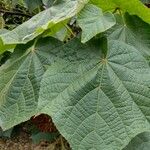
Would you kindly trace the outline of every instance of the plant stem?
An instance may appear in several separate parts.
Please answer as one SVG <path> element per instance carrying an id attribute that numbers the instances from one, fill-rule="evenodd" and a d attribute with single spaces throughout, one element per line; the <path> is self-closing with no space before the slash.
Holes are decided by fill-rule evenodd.
<path id="1" fill-rule="evenodd" d="M 0 9 L 0 12 L 3 13 L 7 13 L 13 15 L 20 15 L 21 16 L 32 17 L 32 15 L 28 14 L 23 14 L 25 13 L 11 11 L 2 9 Z"/>
<path id="2" fill-rule="evenodd" d="M 119 8 L 118 7 L 114 9 L 116 10 L 113 11 L 113 14 L 116 13 Z"/>
<path id="3" fill-rule="evenodd" d="M 75 35 L 71 29 L 67 24 L 64 24 L 64 25 L 71 34 L 75 37 Z"/>

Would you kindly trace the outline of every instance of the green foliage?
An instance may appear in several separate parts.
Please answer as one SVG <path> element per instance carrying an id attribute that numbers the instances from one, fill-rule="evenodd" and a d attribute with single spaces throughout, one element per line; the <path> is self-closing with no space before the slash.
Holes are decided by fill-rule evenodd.
<path id="1" fill-rule="evenodd" d="M 94 150 L 148 150 L 150 145 L 149 137 L 150 127 L 150 64 L 150 10 L 144 5 L 145 1 L 133 0 L 129 1 L 123 0 L 52 0 L 26 1 L 10 1 L 11 11 L 18 5 L 24 8 L 27 7 L 27 11 L 32 17 L 12 30 L 5 30 L 6 17 L 2 14 L 1 19 L 0 44 L 0 58 L 2 58 L 6 51 L 11 52 L 11 56 L 0 68 L 0 125 L 4 131 L 16 125 L 29 119 L 34 115 L 38 115 L 44 113 L 51 116 L 58 130 L 67 140 L 73 150 L 85 150 L 89 149 Z M 39 133 L 33 136 L 34 141 L 39 141 L 40 137 L 51 138 L 50 134 Z M 29 14 L 20 14 L 24 16 Z"/>
<path id="2" fill-rule="evenodd" d="M 24 0 L 26 7 L 31 11 L 35 10 L 36 8 L 40 8 L 41 5 L 42 7 L 42 0 Z"/>
<path id="3" fill-rule="evenodd" d="M 149 44 L 150 38 L 150 25 L 147 23 L 146 23 L 136 16 L 130 16 L 129 14 L 125 14 L 124 18 L 124 22 L 123 23 L 116 26 L 115 29 L 112 30 L 112 32 L 110 32 L 110 39 L 113 39 L 120 40 L 132 46 L 133 46 L 146 57 L 149 57 L 150 55 L 150 42 Z"/>
<path id="4" fill-rule="evenodd" d="M 33 39 L 44 32 L 44 31 L 63 21 L 70 18 L 76 14 L 77 14 L 83 6 L 82 5 L 87 1 L 85 0 L 83 4 L 77 1 L 74 1 L 70 0 L 63 3 L 59 3 L 59 4 L 48 9 L 38 14 L 28 21 L 19 26 L 13 30 L 5 34 L 0 35 L 0 38 L 3 44 L 2 46 L 5 50 L 4 46 L 7 45 L 13 45 L 12 47 L 13 49 L 14 45 L 22 43 L 26 43 Z M 62 9 L 59 9 L 60 8 Z"/>
<path id="5" fill-rule="evenodd" d="M 92 38 L 99 33 L 103 32 L 110 28 L 114 25 L 115 25 L 116 22 L 114 16 L 110 13 L 108 12 L 103 14 L 102 10 L 99 8 L 93 5 L 86 5 L 83 10 L 79 13 L 79 16 L 77 20 L 79 25 L 82 29 L 83 33 L 82 31 L 82 42 L 84 43 L 88 41 Z"/>
<path id="6" fill-rule="evenodd" d="M 108 41 L 108 49 L 107 56 L 104 57 L 103 53 L 100 53 L 100 48 L 98 47 L 94 49 L 88 46 L 82 49 L 76 48 L 76 55 L 72 57 L 73 62 L 67 61 L 55 64 L 48 69 L 45 74 L 42 81 L 39 102 L 41 113 L 49 114 L 53 119 L 57 127 L 69 142 L 74 150 L 79 149 L 102 149 L 106 150 L 117 149 L 122 149 L 130 140 L 132 138 L 139 133 L 149 130 L 149 119 L 145 116 L 149 115 L 148 108 L 150 106 L 149 95 L 150 91 L 149 86 L 150 73 L 149 66 L 144 57 L 134 48 L 119 41 Z M 148 107 L 143 107 L 144 104 Z"/>
<path id="7" fill-rule="evenodd" d="M 84 2 L 85 4 L 87 0 L 85 0 L 81 2 L 70 0 L 65 0 L 64 2 L 54 6 L 46 10 L 41 12 L 32 18 L 28 21 L 19 26 L 13 30 L 5 34 L 0 35 L 0 39 L 2 48 L 0 51 L 1 54 L 4 50 L 8 50 L 5 47 L 5 45 L 9 45 L 13 47 L 14 47 L 14 45 L 22 43 L 23 44 L 28 42 L 32 40 L 36 37 L 41 34 L 46 30 L 53 27 L 53 26 L 70 18 L 77 14 L 84 5 Z"/>
<path id="8" fill-rule="evenodd" d="M 95 0 L 90 0 L 91 3 L 103 9 L 103 11 L 113 11 L 116 7 L 117 9 L 117 5 L 113 2 L 111 1 L 113 0 L 99 0 L 101 1 Z"/>
<path id="9" fill-rule="evenodd" d="M 13 130 L 13 128 L 12 128 L 8 130 L 3 132 L 4 131 L 0 130 L 0 138 L 10 138 L 12 134 Z"/>
<path id="10" fill-rule="evenodd" d="M 146 6 L 145 7 L 143 3 L 138 0 L 129 0 L 131 1 L 123 0 L 106 0 L 107 3 L 105 3 L 105 0 L 91 0 L 92 3 L 98 6 L 104 10 L 106 11 L 110 10 L 114 10 L 116 8 L 120 9 L 124 12 L 127 12 L 132 15 L 136 15 L 143 19 L 145 22 L 150 23 L 150 11 Z"/>
<path id="11" fill-rule="evenodd" d="M 140 0 L 145 4 L 146 4 L 150 3 L 150 0 Z"/>
<path id="12" fill-rule="evenodd" d="M 53 51 L 52 51 L 52 55 L 49 51 L 54 50 L 58 53 L 59 47 L 55 47 L 56 43 L 60 46 L 60 42 L 55 40 L 56 39 L 42 39 L 36 43 L 32 46 L 29 44 L 25 46 L 23 45 L 18 45 L 15 50 L 15 51 L 12 56 L 7 63 L 2 66 L 0 70 L 0 91 L 1 109 L 0 114 L 1 118 L 0 125 L 5 130 L 11 127 L 29 119 L 30 117 L 36 113 L 37 102 L 38 98 L 38 94 L 40 86 L 40 82 L 45 70 L 45 65 L 51 64 L 56 59 Z"/>
<path id="13" fill-rule="evenodd" d="M 56 139 L 56 137 L 60 134 L 56 133 L 51 133 L 37 132 L 39 133 L 32 134 L 31 138 L 32 138 L 33 143 L 38 144 L 43 140 L 51 142 L 52 141 Z"/>
<path id="14" fill-rule="evenodd" d="M 149 150 L 150 146 L 150 134 L 148 133 L 144 133 L 140 134 L 134 138 L 124 150 Z"/>
<path id="15" fill-rule="evenodd" d="M 47 7 L 49 7 L 55 4 L 56 0 L 42 0 L 43 4 Z"/>
<path id="16" fill-rule="evenodd" d="M 5 22 L 2 16 L 0 16 L 0 29 L 4 28 L 5 24 Z"/>

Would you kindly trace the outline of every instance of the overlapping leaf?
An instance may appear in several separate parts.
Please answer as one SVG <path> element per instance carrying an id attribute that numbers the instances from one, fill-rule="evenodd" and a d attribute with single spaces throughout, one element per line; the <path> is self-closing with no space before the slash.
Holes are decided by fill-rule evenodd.
<path id="1" fill-rule="evenodd" d="M 90 45 L 90 47 L 86 46 L 81 49 L 76 47 L 74 55 L 68 56 L 68 58 L 75 61 L 63 61 L 59 63 L 58 62 L 53 65 L 46 71 L 41 84 L 40 96 L 38 106 L 40 112 L 48 114 L 52 116 L 53 120 L 60 132 L 69 142 L 73 150 L 85 150 L 89 149 L 108 150 L 122 150 L 130 141 L 136 135 L 145 131 L 150 131 L 150 113 L 149 109 L 150 105 L 150 91 L 149 87 L 150 81 L 150 69 L 148 63 L 138 50 L 131 46 L 119 41 L 114 41 L 110 40 L 108 44 L 108 49 L 106 58 L 101 51 L 101 49 L 98 42 L 94 42 L 95 47 Z"/>
<path id="2" fill-rule="evenodd" d="M 8 45 L 3 45 L 3 43 L 0 39 L 0 53 L 1 55 L 4 51 L 5 53 L 5 50 L 9 51 L 13 51 L 13 50 L 15 47 L 16 46 L 12 44 Z M 0 29 L 0 35 L 5 34 L 10 31 L 5 29 Z"/>
<path id="3" fill-rule="evenodd" d="M 146 4 L 150 3 L 150 0 L 140 0 L 145 4 Z"/>
<path id="4" fill-rule="evenodd" d="M 129 0 L 131 1 L 123 0 L 90 0 L 91 2 L 92 3 L 98 6 L 104 10 L 104 11 L 113 10 L 113 11 L 117 8 L 118 8 L 124 11 L 125 12 L 127 12 L 132 15 L 136 15 L 138 16 L 145 21 L 145 22 L 150 23 L 150 12 L 149 8 L 148 8 L 143 4 L 141 4 L 143 3 L 139 1 L 141 0 Z"/>
<path id="5" fill-rule="evenodd" d="M 41 6 L 42 4 L 42 0 L 24 0 L 24 2 L 27 8 L 31 11 L 32 11 L 37 8 Z"/>
<path id="6" fill-rule="evenodd" d="M 150 25 L 146 23 L 136 16 L 133 16 L 126 14 L 124 18 L 125 20 L 125 22 L 121 24 L 120 22 L 113 30 L 115 30 L 111 33 L 110 38 L 111 39 L 115 39 L 120 40 L 126 43 L 135 47 L 146 57 L 148 58 L 150 55 Z"/>
<path id="7" fill-rule="evenodd" d="M 115 18 L 112 14 L 108 12 L 103 14 L 102 10 L 99 8 L 91 4 L 89 4 L 84 7 L 84 8 L 79 14 L 79 16 L 77 20 L 79 25 L 82 29 L 82 42 L 84 43 L 88 41 L 92 38 L 99 33 L 103 32 L 112 27 L 116 23 Z"/>
<path id="8" fill-rule="evenodd" d="M 149 150 L 150 146 L 150 133 L 146 132 L 147 133 L 143 133 L 137 136 L 131 141 L 127 147 L 122 150 Z"/>
<path id="9" fill-rule="evenodd" d="M 99 33 L 107 30 L 115 24 L 114 16 L 108 12 L 104 13 L 101 11 L 113 11 L 117 8 L 124 12 L 138 16 L 131 16 L 127 14 L 124 16 L 122 24 L 118 24 L 110 30 L 111 34 L 108 33 L 108 45 L 102 45 L 103 40 L 92 40 L 83 46 L 77 39 L 65 44 L 53 38 L 48 38 L 40 39 L 37 43 L 32 46 L 32 42 L 25 45 L 18 45 L 10 60 L 0 68 L 0 126 L 5 130 L 10 128 L 17 124 L 27 120 L 34 114 L 45 113 L 51 116 L 59 131 L 69 142 L 73 150 L 85 150 L 89 149 L 94 150 L 126 150 L 145 150 L 149 149 L 149 134 L 145 133 L 140 135 L 137 134 L 150 131 L 150 87 L 150 68 L 147 60 L 150 56 L 150 24 L 150 10 L 138 0 L 133 0 L 129 1 L 123 0 L 90 0 L 92 4 L 86 5 L 79 15 L 78 20 L 79 25 L 82 29 L 82 42 L 86 42 Z M 89 0 L 59 0 L 52 7 L 40 13 L 20 26 L 10 32 L 5 30 L 0 30 L 0 53 L 14 48 L 17 44 L 29 42 L 44 32 L 44 36 L 48 35 L 52 36 L 67 23 L 69 19 L 78 13 Z M 65 38 L 61 35 L 60 40 Z M 45 73 L 45 68 L 49 69 Z"/>
<path id="10" fill-rule="evenodd" d="M 55 5 L 53 4 L 57 1 L 53 0 L 42 0 L 43 4 L 47 7 L 49 7 L 53 5 Z"/>
<path id="11" fill-rule="evenodd" d="M 117 5 L 110 0 L 90 0 L 91 3 L 103 9 L 103 11 L 113 11 L 116 7 L 117 9 Z"/>
<path id="12" fill-rule="evenodd" d="M 0 49 L 0 53 L 1 53 L 8 48 L 4 46 L 7 45 L 12 45 L 14 46 L 15 44 L 26 43 L 33 39 L 42 33 L 49 28 L 50 28 L 59 23 L 77 14 L 83 7 L 88 1 L 89 0 L 64 0 L 62 1 L 56 5 L 55 5 L 48 9 L 36 15 L 28 21 L 19 26 L 13 30 L 5 34 L 0 35 L 0 48 L 1 46 L 3 50 Z"/>

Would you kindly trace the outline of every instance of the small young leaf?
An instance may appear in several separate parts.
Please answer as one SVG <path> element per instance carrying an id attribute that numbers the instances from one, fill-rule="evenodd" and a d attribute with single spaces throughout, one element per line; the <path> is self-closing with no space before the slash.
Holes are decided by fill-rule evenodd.
<path id="1" fill-rule="evenodd" d="M 103 14 L 102 10 L 99 8 L 91 4 L 89 4 L 84 7 L 84 8 L 79 14 L 79 16 L 77 20 L 79 25 L 82 29 L 82 42 L 84 43 L 91 39 L 92 38 L 99 33 L 103 32 L 112 27 L 116 23 L 115 18 L 112 14 L 108 12 Z"/>

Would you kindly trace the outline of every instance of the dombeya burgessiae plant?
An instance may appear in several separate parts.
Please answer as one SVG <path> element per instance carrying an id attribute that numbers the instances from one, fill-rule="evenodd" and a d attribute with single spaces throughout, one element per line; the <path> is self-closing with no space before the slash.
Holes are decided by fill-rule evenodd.
<path id="1" fill-rule="evenodd" d="M 49 8 L 41 12 L 11 31 L 8 30 L 0 33 L 0 53 L 7 51 L 12 51 L 11 57 L 5 64 L 0 67 L 0 125 L 4 131 L 24 121 L 28 120 L 31 116 L 43 113 L 51 116 L 58 130 L 66 139 L 73 150 L 148 150 L 150 145 L 150 82 L 150 68 L 149 64 L 150 52 L 150 10 L 144 5 L 145 1 L 133 0 L 129 1 L 123 0 L 67 0 L 59 1 L 52 3 Z M 70 22 L 74 24 L 75 28 L 79 30 L 79 34 L 74 31 Z M 66 42 L 66 38 L 71 36 L 72 39 Z"/>

